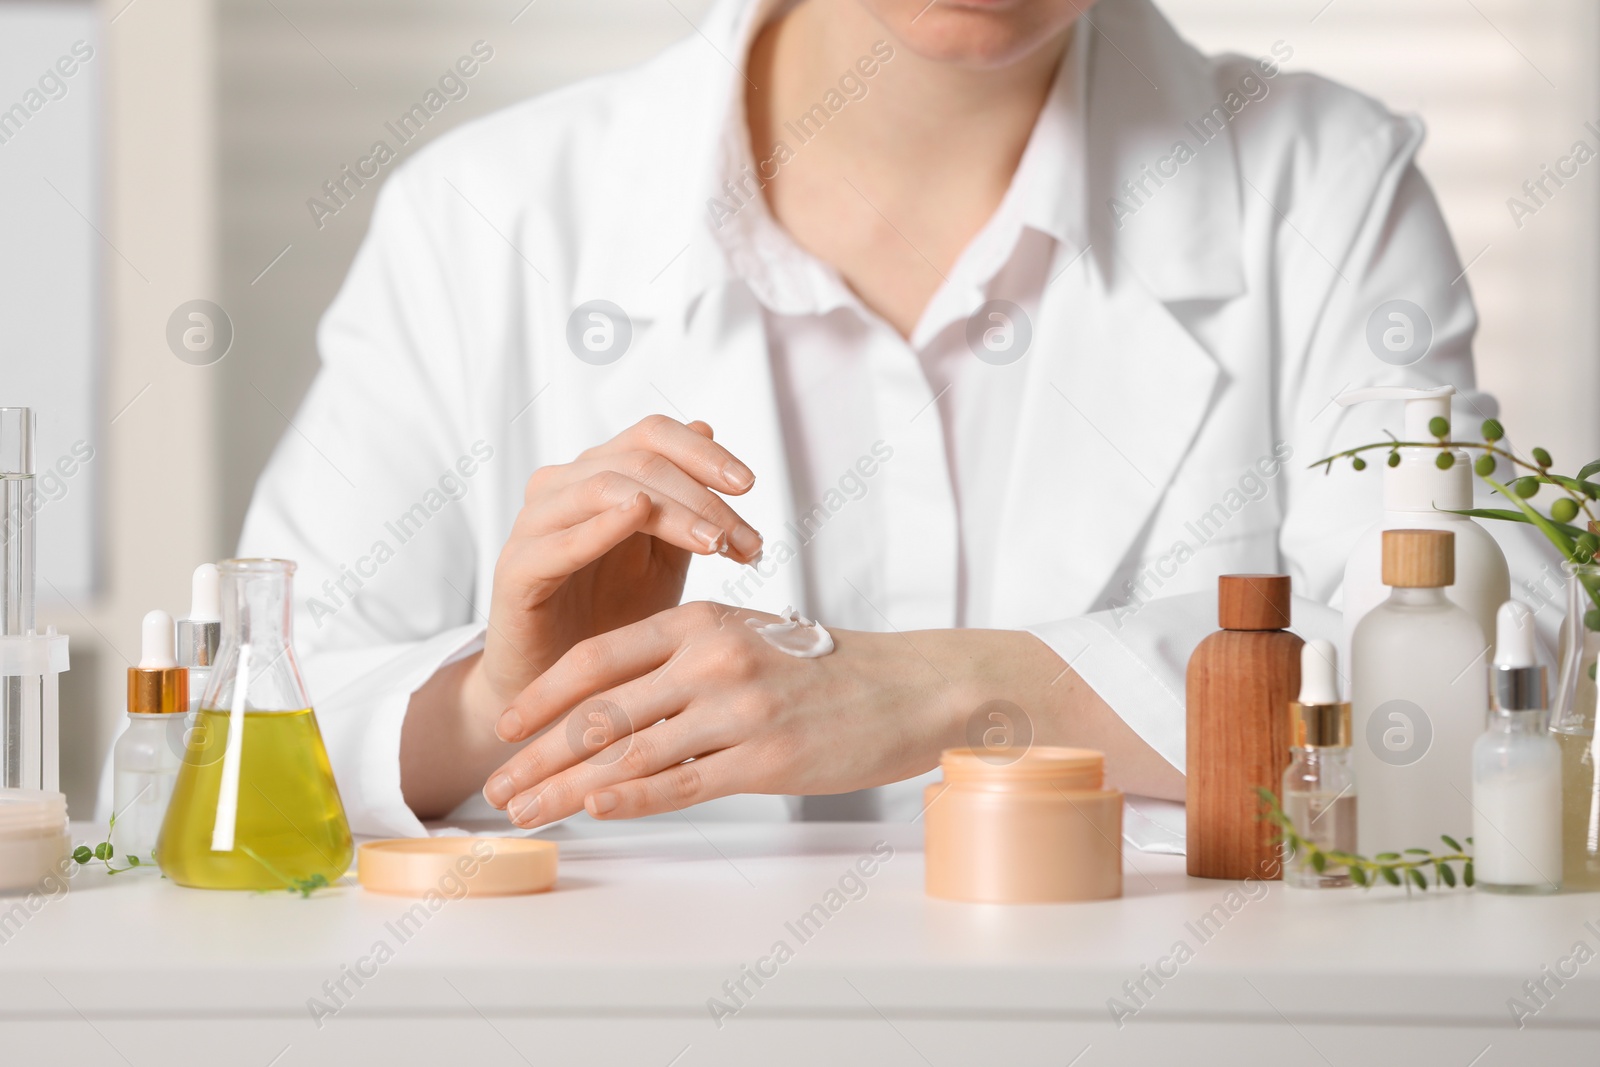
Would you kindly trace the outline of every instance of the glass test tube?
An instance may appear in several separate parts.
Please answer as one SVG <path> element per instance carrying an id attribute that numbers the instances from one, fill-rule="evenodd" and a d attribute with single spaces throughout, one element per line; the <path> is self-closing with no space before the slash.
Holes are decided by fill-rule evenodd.
<path id="1" fill-rule="evenodd" d="M 3 564 L 0 570 L 0 635 L 21 636 L 35 632 L 35 528 L 36 498 L 33 412 L 28 408 L 0 407 L 0 536 Z M 0 784 L 8 788 L 22 787 L 30 760 L 37 760 L 37 754 L 27 751 L 42 739 L 30 736 L 28 725 L 39 717 L 37 684 L 29 688 L 26 677 L 12 674 L 0 680 L 0 745 L 3 750 Z"/>

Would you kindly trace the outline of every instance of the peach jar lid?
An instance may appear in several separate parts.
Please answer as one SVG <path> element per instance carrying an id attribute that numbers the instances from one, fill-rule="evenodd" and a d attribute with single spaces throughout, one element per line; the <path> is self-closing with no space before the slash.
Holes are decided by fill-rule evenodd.
<path id="1" fill-rule="evenodd" d="M 1032 746 L 1017 752 L 1008 749 L 978 750 L 967 748 L 948 749 L 941 755 L 941 766 L 946 782 L 980 784 L 996 786 L 1050 785 L 1059 789 L 1098 790 L 1104 786 L 1104 754 L 1096 750 L 1056 746 Z"/>
<path id="2" fill-rule="evenodd" d="M 357 878 L 365 890 L 404 896 L 426 896 L 430 891 L 452 896 L 459 888 L 470 896 L 498 896 L 539 892 L 551 888 L 557 877 L 558 845 L 539 839 L 462 836 L 367 841 L 359 846 L 357 854 Z"/>

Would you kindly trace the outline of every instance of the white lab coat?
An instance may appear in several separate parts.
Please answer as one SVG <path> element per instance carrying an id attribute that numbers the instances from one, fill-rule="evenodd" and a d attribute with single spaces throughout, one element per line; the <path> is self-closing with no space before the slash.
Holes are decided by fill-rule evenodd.
<path id="1" fill-rule="evenodd" d="M 1030 382 L 1017 423 L 1014 468 L 993 473 L 1007 483 L 992 595 L 994 625 L 1032 630 L 1064 658 L 1167 760 L 1184 767 L 1183 670 L 1190 650 L 1214 625 L 1214 583 L 1219 573 L 1284 570 L 1294 578 L 1300 629 L 1336 636 L 1335 601 L 1348 548 L 1379 513 L 1379 472 L 1321 474 L 1306 465 L 1339 447 L 1379 439 L 1400 412 L 1333 406 L 1335 394 L 1361 384 L 1455 384 L 1463 419 L 1494 413 L 1493 401 L 1475 390 L 1469 345 L 1477 322 L 1459 262 L 1431 192 L 1413 164 L 1421 123 L 1310 74 L 1264 74 L 1253 59 L 1199 55 L 1146 0 L 1102 0 L 1088 23 L 1086 169 L 1067 197 L 1086 247 L 1061 246 L 1028 355 Z M 711 49 L 735 55 L 745 5 L 727 0 L 696 33 L 644 66 L 563 89 L 451 132 L 396 171 L 382 189 L 370 233 L 318 335 L 324 367 L 260 481 L 240 552 L 297 559 L 297 641 L 353 827 L 367 833 L 421 833 L 399 790 L 398 743 L 408 695 L 444 663 L 479 647 L 498 553 L 536 467 L 566 461 L 653 411 L 705 420 L 760 476 L 739 510 L 769 538 L 795 516 L 760 308 L 718 255 L 707 220 L 708 181 L 736 75 Z M 907 581 L 956 566 L 916 524 L 953 519 L 953 504 L 887 510 L 883 568 Z M 1410 299 L 1432 319 L 1433 351 L 1409 368 L 1380 362 L 1365 342 L 1370 313 L 1391 299 Z M 607 366 L 576 359 L 566 337 L 573 308 L 599 298 L 621 307 L 632 324 L 627 353 Z M 806 609 L 798 565 L 768 561 L 748 606 Z M 695 559 L 685 598 L 722 600 L 743 569 L 722 558 Z M 923 448 L 899 447 L 874 491 L 906 493 L 937 434 Z M 783 798 L 751 797 L 705 806 L 747 817 L 788 817 Z M 1228 115 L 1202 143 L 1193 124 L 1215 104 Z M 1512 532 L 1518 570 L 1538 553 Z M 919 619 L 941 619 L 945 605 L 918 603 Z"/>

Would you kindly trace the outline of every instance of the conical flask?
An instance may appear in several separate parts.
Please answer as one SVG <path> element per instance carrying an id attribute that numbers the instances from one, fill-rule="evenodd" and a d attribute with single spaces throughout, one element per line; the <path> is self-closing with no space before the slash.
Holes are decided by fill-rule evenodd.
<path id="1" fill-rule="evenodd" d="M 291 643 L 291 583 L 295 565 L 283 560 L 245 559 L 221 562 L 222 635 L 215 668 L 201 701 L 157 845 L 157 862 L 169 879 L 183 886 L 218 889 L 272 889 L 335 881 L 345 873 L 352 857 L 351 833 Z"/>

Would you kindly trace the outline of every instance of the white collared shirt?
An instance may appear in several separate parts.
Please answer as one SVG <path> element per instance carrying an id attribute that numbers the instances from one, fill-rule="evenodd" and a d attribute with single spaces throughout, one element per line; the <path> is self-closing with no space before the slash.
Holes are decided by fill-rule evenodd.
<path id="1" fill-rule="evenodd" d="M 1009 187 L 995 213 L 964 249 L 906 338 L 862 302 L 833 267 L 800 247 L 775 219 L 761 194 L 741 197 L 713 228 L 731 271 L 760 301 L 775 375 L 797 520 L 783 533 L 801 556 L 807 608 L 826 624 L 865 630 L 990 626 L 991 579 L 1006 480 L 995 473 L 1010 470 L 1028 347 L 1051 342 L 1037 333 L 1040 300 L 1062 247 L 1074 256 L 1082 247 L 1081 196 L 1075 186 L 1081 167 L 1082 34 L 1077 35 L 1065 55 Z M 751 190 L 757 170 L 749 150 L 741 80 L 735 80 L 713 188 Z M 895 587 L 896 569 L 886 563 L 893 528 L 917 530 L 920 566 L 909 576 L 918 588 Z M 873 475 L 884 462 L 917 471 L 916 484 L 891 493 L 874 486 Z M 743 29 L 745 51 L 771 5 L 756 5 Z M 895 77 L 892 60 L 881 64 L 854 107 L 870 106 L 872 81 Z"/>

